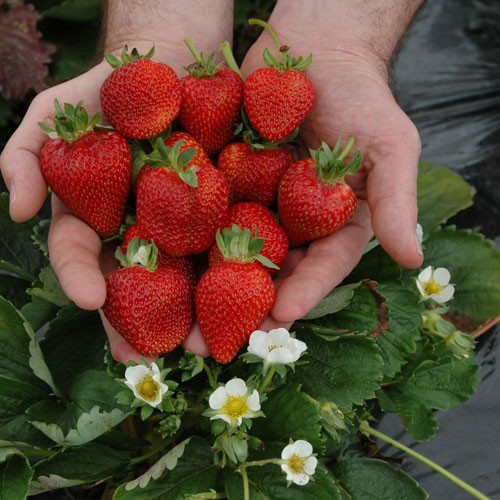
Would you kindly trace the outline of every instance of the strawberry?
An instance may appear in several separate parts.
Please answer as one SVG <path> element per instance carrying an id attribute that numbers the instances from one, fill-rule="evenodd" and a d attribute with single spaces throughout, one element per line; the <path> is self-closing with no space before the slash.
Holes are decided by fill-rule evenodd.
<path id="1" fill-rule="evenodd" d="M 345 182 L 344 178 L 358 169 L 361 162 L 361 155 L 358 150 L 346 166 L 344 160 L 355 142 L 352 137 L 342 152 L 340 139 L 332 151 L 324 141 L 318 151 L 310 150 L 311 158 L 298 161 L 291 166 L 283 176 L 278 190 L 278 205 L 279 219 L 289 237 L 290 247 L 296 247 L 311 241 L 331 234 L 343 227 L 351 217 L 356 209 L 357 199 L 351 187 Z"/>
<path id="2" fill-rule="evenodd" d="M 51 189 L 72 212 L 95 230 L 101 237 L 106 238 L 117 234 L 120 228 L 130 187 L 131 171 L 131 153 L 127 141 L 115 131 L 95 129 L 100 120 L 100 112 L 90 118 L 81 101 L 75 106 L 65 103 L 62 110 L 59 102 L 55 99 L 54 129 L 40 122 L 40 127 L 50 135 L 43 147 L 40 156 L 40 168 L 47 183 Z"/>
<path id="3" fill-rule="evenodd" d="M 256 19 L 251 19 L 248 23 L 261 25 L 268 31 L 280 52 L 280 59 L 279 63 L 267 48 L 264 52 L 263 58 L 268 67 L 257 69 L 248 76 L 244 84 L 244 94 L 243 101 L 245 110 L 252 125 L 262 137 L 272 142 L 279 142 L 294 132 L 312 107 L 315 95 L 313 85 L 309 79 L 303 72 L 310 64 L 312 60 L 311 54 L 305 60 L 301 57 L 296 59 L 288 55 L 289 47 L 281 45 L 273 31 L 267 23 Z"/>
<path id="4" fill-rule="evenodd" d="M 141 354 L 145 356 L 153 356 L 172 351 L 185 339 L 189 332 L 193 321 L 193 292 L 188 280 L 179 269 L 172 266 L 156 266 L 156 245 L 134 239 L 129 243 L 126 256 L 117 248 L 117 257 L 124 267 L 106 276 L 107 297 L 102 309 L 109 322 L 128 343 Z"/>
<path id="5" fill-rule="evenodd" d="M 272 264 L 259 254 L 264 241 L 259 238 L 252 239 L 249 230 L 242 230 L 236 225 L 230 230 L 217 231 L 217 242 L 224 259 L 222 263 L 209 268 L 202 276 L 196 289 L 195 298 L 196 313 L 200 329 L 215 360 L 222 364 L 229 363 L 248 340 L 249 336 L 261 323 L 271 309 L 274 302 L 275 294 L 271 276 L 255 263 L 255 259 L 272 266 Z M 231 252 L 235 249 L 239 250 L 236 255 Z"/>
<path id="6" fill-rule="evenodd" d="M 268 207 L 275 201 L 280 180 L 285 171 L 293 162 L 293 155 L 284 147 L 257 148 L 244 142 L 230 143 L 222 149 L 217 161 L 217 168 L 224 176 L 229 186 L 231 203 L 237 203 L 243 201 L 254 201 Z"/>
<path id="7" fill-rule="evenodd" d="M 148 168 L 141 172 L 138 180 L 136 202 L 137 219 L 147 238 L 155 241 L 159 248 L 175 256 L 198 254 L 208 249 L 214 240 L 217 228 L 224 226 L 227 222 L 229 202 L 229 189 L 225 180 L 215 167 L 209 164 L 198 164 L 193 160 L 197 153 L 196 148 L 189 148 L 180 153 L 183 141 L 178 141 L 171 149 L 165 145 L 162 139 L 158 138 L 155 151 L 148 158 Z"/>
<path id="8" fill-rule="evenodd" d="M 230 207 L 229 212 L 229 221 L 228 228 L 235 224 L 243 229 L 248 229 L 253 237 L 263 238 L 264 242 L 259 254 L 270 260 L 277 268 L 271 268 L 262 264 L 258 260 L 254 263 L 268 272 L 273 276 L 282 265 L 288 252 L 288 240 L 285 231 L 278 223 L 272 212 L 264 206 L 254 202 L 241 202 Z M 224 258 L 219 249 L 218 245 L 215 242 L 211 247 L 209 253 L 209 266 L 217 265 L 222 262 Z"/>
<path id="9" fill-rule="evenodd" d="M 105 55 L 106 59 L 114 69 L 100 87 L 100 99 L 103 112 L 112 126 L 125 137 L 135 139 L 143 139 L 152 137 L 167 129 L 179 112 L 181 103 L 181 92 L 179 79 L 173 69 L 165 64 L 156 62 L 151 59 L 154 53 L 154 47 L 144 56 L 139 55 L 134 48 L 129 55 L 125 46 L 120 59 L 110 54 Z"/>
<path id="10" fill-rule="evenodd" d="M 243 98 L 243 80 L 239 74 L 226 66 L 214 64 L 214 53 L 207 57 L 202 53 L 198 53 L 189 40 L 184 40 L 194 57 L 195 62 L 185 68 L 189 74 L 181 79 L 182 99 L 182 106 L 178 117 L 179 123 L 183 129 L 194 136 L 201 144 L 209 155 L 218 151 L 233 139 L 233 129 L 238 120 Z"/>
<path id="11" fill-rule="evenodd" d="M 157 267 L 170 266 L 179 269 L 188 279 L 194 291 L 196 283 L 196 271 L 193 259 L 189 256 L 175 257 L 161 250 L 158 250 L 157 261 Z M 143 236 L 143 232 L 138 224 L 136 223 L 130 226 L 126 231 L 121 244 L 120 248 L 123 254 L 126 254 L 129 243 L 134 239 L 142 240 L 146 240 Z"/>

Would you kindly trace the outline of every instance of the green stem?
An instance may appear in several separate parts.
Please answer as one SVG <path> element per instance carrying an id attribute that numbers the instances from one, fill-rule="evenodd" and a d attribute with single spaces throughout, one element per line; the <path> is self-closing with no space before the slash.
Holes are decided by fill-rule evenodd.
<path id="1" fill-rule="evenodd" d="M 263 393 L 266 388 L 271 381 L 276 371 L 276 365 L 272 365 L 268 372 L 259 389 L 259 393 Z"/>
<path id="2" fill-rule="evenodd" d="M 360 424 L 360 431 L 366 434 L 377 438 L 401 450 L 442 475 L 463 489 L 475 498 L 482 500 L 489 500 L 487 496 L 477 490 L 467 483 L 463 481 L 456 476 L 434 462 L 408 447 L 377 430 L 374 429 L 365 421 Z"/>
<path id="3" fill-rule="evenodd" d="M 341 154 L 340 154 L 338 158 L 339 160 L 343 160 L 348 154 L 352 148 L 355 142 L 355 138 L 353 137 L 351 137 L 348 142 Z"/>
<path id="4" fill-rule="evenodd" d="M 262 466 L 270 464 L 282 465 L 280 464 L 284 463 L 282 459 L 279 459 L 273 458 L 271 459 L 267 459 L 255 461 L 246 462 L 245 464 L 240 467 L 240 469 L 249 467 Z"/>
<path id="5" fill-rule="evenodd" d="M 229 68 L 239 75 L 243 81 L 244 78 L 236 61 L 230 46 L 229 42 L 227 40 L 221 44 L 219 48 L 223 54 L 227 64 Z"/>
<path id="6" fill-rule="evenodd" d="M 250 500 L 249 485 L 248 477 L 246 469 L 246 467 L 241 467 L 239 470 L 241 474 L 243 482 L 244 498 L 244 500 Z"/>
<path id="7" fill-rule="evenodd" d="M 205 362 L 203 366 L 203 367 L 205 371 L 206 372 L 210 387 L 215 390 L 216 388 L 217 390 L 217 382 L 211 370 Z"/>
<path id="8" fill-rule="evenodd" d="M 248 22 L 251 26 L 256 25 L 257 25 L 263 28 L 271 37 L 278 51 L 281 49 L 281 44 L 279 40 L 274 32 L 268 23 L 259 19 L 254 18 L 250 18 Z"/>
<path id="9" fill-rule="evenodd" d="M 186 38 L 183 40 L 186 45 L 193 56 L 195 60 L 196 63 L 199 64 L 201 63 L 201 56 L 194 46 L 188 38 Z"/>

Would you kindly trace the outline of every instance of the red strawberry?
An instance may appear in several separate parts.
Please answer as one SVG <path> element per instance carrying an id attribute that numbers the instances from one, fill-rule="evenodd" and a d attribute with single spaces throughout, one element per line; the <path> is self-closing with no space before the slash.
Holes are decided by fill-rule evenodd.
<path id="1" fill-rule="evenodd" d="M 312 55 L 305 59 L 301 57 L 294 59 L 288 53 L 289 47 L 281 46 L 276 36 L 267 23 L 252 18 L 249 24 L 257 24 L 264 27 L 271 35 L 280 53 L 279 63 L 267 48 L 264 52 L 264 60 L 269 67 L 256 70 L 248 76 L 244 84 L 244 107 L 252 125 L 262 137 L 272 142 L 279 142 L 291 134 L 299 125 L 312 107 L 314 100 L 314 89 L 310 80 L 302 72 L 311 63 Z"/>
<path id="2" fill-rule="evenodd" d="M 182 104 L 178 119 L 182 128 L 195 137 L 209 154 L 215 153 L 233 139 L 233 129 L 238 120 L 243 98 L 243 81 L 239 74 L 226 66 L 215 65 L 213 53 L 207 57 L 202 53 L 198 53 L 189 41 L 185 40 L 196 61 L 185 69 L 190 74 L 181 79 L 182 97 Z"/>
<path id="3" fill-rule="evenodd" d="M 319 149 L 315 151 L 311 150 L 311 158 L 298 161 L 288 169 L 282 178 L 278 193 L 278 203 L 279 219 L 289 238 L 291 248 L 299 246 L 316 239 L 332 234 L 346 224 L 356 209 L 357 200 L 352 188 L 343 180 L 346 176 L 353 173 L 358 169 L 361 162 L 361 155 L 359 151 L 354 154 L 349 164 L 345 165 L 343 161 L 354 144 L 354 138 L 351 139 L 344 150 L 340 150 L 341 146 L 340 139 L 332 151 L 324 141 Z"/>
<path id="4" fill-rule="evenodd" d="M 156 267 L 156 248 L 154 244 L 140 246 L 138 240 L 134 239 L 129 243 L 126 257 L 118 249 L 117 257 L 121 259 L 124 267 L 106 276 L 107 296 L 103 308 L 104 314 L 112 326 L 142 355 L 153 356 L 174 350 L 188 336 L 193 320 L 193 292 L 188 280 L 179 269 L 169 266 Z"/>
<path id="5" fill-rule="evenodd" d="M 214 240 L 217 228 L 224 226 L 227 222 L 229 202 L 229 189 L 225 180 L 215 167 L 207 164 L 199 165 L 194 162 L 195 148 L 190 148 L 181 153 L 182 141 L 178 141 L 172 148 L 166 147 L 160 138 L 156 142 L 156 154 L 149 155 L 148 168 L 141 173 L 137 187 L 136 205 L 137 219 L 147 238 L 155 241 L 159 248 L 175 256 L 197 254 L 207 250 Z"/>
<path id="6" fill-rule="evenodd" d="M 121 55 L 121 60 L 109 54 L 105 57 L 114 69 L 103 83 L 100 90 L 100 97 L 102 109 L 110 124 L 119 132 L 127 138 L 140 139 L 149 138 L 159 134 L 168 128 L 179 112 L 181 101 L 180 82 L 174 70 L 165 64 L 150 60 L 154 53 L 154 49 L 144 56 L 140 56 L 135 49 L 129 55 L 125 47 Z"/>
<path id="7" fill-rule="evenodd" d="M 179 269 L 188 279 L 192 286 L 193 290 L 194 290 L 196 283 L 196 271 L 193 259 L 189 256 L 175 257 L 161 250 L 158 250 L 157 261 L 157 267 L 170 266 Z M 120 248 L 123 254 L 127 253 L 128 244 L 134 239 L 141 240 L 146 240 L 143 236 L 143 232 L 137 223 L 130 226 L 125 233 L 123 240 L 120 246 Z"/>
<path id="8" fill-rule="evenodd" d="M 229 221 L 228 228 L 234 224 L 238 226 L 242 229 L 248 229 L 253 237 L 258 237 L 263 239 L 264 243 L 262 248 L 259 253 L 278 267 L 276 268 L 271 268 L 262 264 L 258 261 L 254 261 L 256 265 L 262 268 L 273 276 L 278 270 L 277 268 L 281 267 L 288 252 L 288 239 L 284 230 L 278 223 L 272 212 L 264 206 L 254 202 L 243 202 L 231 206 L 229 212 Z M 209 266 L 220 264 L 224 259 L 218 246 L 215 242 L 211 247 L 209 253 Z"/>
<path id="9" fill-rule="evenodd" d="M 242 201 L 253 201 L 269 207 L 275 200 L 279 183 L 283 174 L 293 162 L 293 155 L 285 147 L 277 147 L 257 149 L 246 143 L 242 142 L 228 144 L 221 152 L 218 158 L 217 165 L 218 170 L 221 171 L 229 185 L 231 203 L 236 203 Z"/>
<path id="10" fill-rule="evenodd" d="M 101 237 L 106 238 L 117 234 L 121 226 L 126 201 L 130 187 L 131 171 L 131 153 L 127 141 L 115 131 L 94 129 L 100 119 L 99 112 L 90 118 L 80 102 L 74 107 L 68 103 L 64 104 L 64 111 L 56 99 L 55 103 L 54 130 L 43 124 L 39 125 L 50 137 L 43 147 L 40 156 L 40 165 L 43 176 L 51 189 L 74 214 L 92 227 Z"/>
<path id="11" fill-rule="evenodd" d="M 250 232 L 234 226 L 232 230 L 224 229 L 222 234 L 217 231 L 217 240 L 225 261 L 208 269 L 201 278 L 196 289 L 195 300 L 196 313 L 200 329 L 210 349 L 213 358 L 220 363 L 225 364 L 230 362 L 245 344 L 251 334 L 261 323 L 271 309 L 274 302 L 275 294 L 273 284 L 269 274 L 253 262 L 256 259 L 265 260 L 258 253 L 263 243 L 262 239 L 251 239 Z M 238 248 L 240 254 L 234 257 L 229 250 Z M 248 249 L 248 255 L 244 256 L 244 248 Z"/>

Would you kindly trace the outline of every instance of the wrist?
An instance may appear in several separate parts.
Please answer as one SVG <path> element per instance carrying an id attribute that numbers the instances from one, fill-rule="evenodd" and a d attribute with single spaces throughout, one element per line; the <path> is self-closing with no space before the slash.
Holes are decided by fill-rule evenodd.
<path id="1" fill-rule="evenodd" d="M 385 74 L 390 60 L 397 48 L 399 41 L 410 24 L 424 0 L 367 0 L 313 0 L 309 2 L 298 0 L 279 0 L 269 21 L 284 44 L 289 36 L 295 40 L 301 39 L 300 46 L 292 47 L 293 51 L 310 52 L 314 54 L 328 53 L 333 58 L 342 60 L 349 59 L 353 56 L 364 59 L 377 66 Z"/>
<path id="2" fill-rule="evenodd" d="M 188 37 L 200 52 L 210 53 L 217 50 L 220 44 L 227 40 L 232 41 L 233 0 L 218 0 L 209 4 L 200 0 L 191 0 L 187 2 L 181 2 L 170 0 L 160 0 L 155 2 L 131 0 L 108 0 L 104 17 L 103 44 L 103 51 L 119 54 L 126 44 L 130 50 L 135 47 L 142 54 L 146 54 L 154 44 L 155 48 L 154 59 L 168 64 L 178 72 L 191 61 L 191 54 L 182 40 Z"/>

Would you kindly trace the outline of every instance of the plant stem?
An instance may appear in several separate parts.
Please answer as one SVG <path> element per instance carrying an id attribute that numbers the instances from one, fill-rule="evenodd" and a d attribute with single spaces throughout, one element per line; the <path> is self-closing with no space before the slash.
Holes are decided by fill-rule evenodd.
<path id="1" fill-rule="evenodd" d="M 249 484 L 247 470 L 246 472 L 247 467 L 259 466 L 263 466 L 269 464 L 275 464 L 280 465 L 283 461 L 279 459 L 265 459 L 263 460 L 247 462 L 241 465 L 238 469 L 242 477 L 243 481 L 244 496 L 244 500 L 250 500 L 249 489 Z"/>
<path id="2" fill-rule="evenodd" d="M 235 72 L 240 76 L 242 80 L 244 80 L 243 76 L 234 57 L 233 53 L 230 46 L 229 42 L 227 40 L 221 44 L 219 48 L 223 54 L 227 64 L 229 68 Z"/>
<path id="3" fill-rule="evenodd" d="M 205 362 L 204 363 L 203 367 L 205 371 L 206 372 L 210 387 L 215 390 L 216 388 L 217 390 L 217 383 L 210 368 L 209 368 Z"/>
<path id="4" fill-rule="evenodd" d="M 360 426 L 360 431 L 366 434 L 377 438 L 401 450 L 442 475 L 463 489 L 475 498 L 482 500 L 489 500 L 488 497 L 439 465 L 417 452 L 379 431 L 374 429 L 365 421 L 363 421 Z"/>
<path id="5" fill-rule="evenodd" d="M 193 59 L 194 57 L 196 63 L 200 64 L 201 62 L 201 56 L 200 54 L 189 39 L 187 37 L 183 40 L 186 45 L 193 56 Z"/>
<path id="6" fill-rule="evenodd" d="M 266 388 L 271 381 L 276 371 L 276 365 L 272 365 L 268 372 L 259 389 L 259 393 L 263 393 Z"/>
<path id="7" fill-rule="evenodd" d="M 281 47 L 281 43 L 272 29 L 269 24 L 264 21 L 254 18 L 252 18 L 247 22 L 251 25 L 257 25 L 263 28 L 271 37 L 273 41 L 273 42 L 278 50 L 279 51 Z"/>
<path id="8" fill-rule="evenodd" d="M 355 138 L 353 137 L 351 137 L 348 142 L 341 154 L 339 155 L 338 159 L 341 160 L 345 159 L 345 158 L 348 154 L 352 148 L 355 142 Z"/>
<path id="9" fill-rule="evenodd" d="M 243 483 L 244 496 L 244 500 L 250 500 L 248 475 L 247 474 L 246 467 L 240 467 L 239 471 L 240 471 L 242 477 Z"/>

